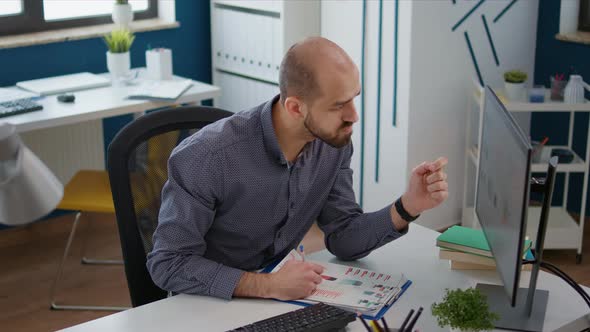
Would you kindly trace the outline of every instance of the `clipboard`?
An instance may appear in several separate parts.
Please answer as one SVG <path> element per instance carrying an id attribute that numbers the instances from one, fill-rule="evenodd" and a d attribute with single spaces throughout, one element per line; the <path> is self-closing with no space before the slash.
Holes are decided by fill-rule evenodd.
<path id="1" fill-rule="evenodd" d="M 391 299 L 387 300 L 387 304 L 382 307 L 378 312 L 373 315 L 368 313 L 362 313 L 362 318 L 369 320 L 377 320 L 382 318 L 385 314 L 405 292 L 413 283 L 410 279 L 406 278 L 404 284 L 400 286 L 400 291 L 396 294 Z M 277 301 L 303 306 L 308 306 L 312 305 L 318 301 L 292 300 L 287 300 L 289 301 L 274 299 Z M 260 271 L 260 273 L 269 273 L 285 258 L 274 261 L 274 262 L 270 264 Z M 342 309 L 357 312 L 353 307 L 347 307 L 329 303 L 330 302 L 325 303 L 336 306 Z M 338 264 L 345 267 L 352 268 L 352 267 L 346 265 Z"/>

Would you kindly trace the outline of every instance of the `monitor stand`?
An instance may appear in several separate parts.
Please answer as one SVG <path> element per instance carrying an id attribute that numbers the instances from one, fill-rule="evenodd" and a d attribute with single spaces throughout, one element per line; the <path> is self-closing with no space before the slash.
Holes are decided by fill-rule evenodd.
<path id="1" fill-rule="evenodd" d="M 511 307 L 503 286 L 486 284 L 477 284 L 476 287 L 481 293 L 487 296 L 487 300 L 489 307 L 489 311 L 497 313 L 501 318 L 493 324 L 500 329 L 504 329 L 522 331 L 539 332 L 543 330 L 546 310 L 549 292 L 545 290 L 535 290 L 534 301 L 531 314 L 527 315 L 527 298 L 528 288 L 519 288 L 517 296 L 517 302 L 515 307 Z"/>

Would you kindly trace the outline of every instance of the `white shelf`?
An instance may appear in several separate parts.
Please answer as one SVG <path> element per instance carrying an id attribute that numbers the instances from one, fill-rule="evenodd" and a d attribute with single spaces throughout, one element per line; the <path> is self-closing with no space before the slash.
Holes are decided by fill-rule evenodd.
<path id="1" fill-rule="evenodd" d="M 574 160 L 570 163 L 559 163 L 557 168 L 557 172 L 577 172 L 582 173 L 587 170 L 588 166 L 584 160 L 578 155 L 574 152 Z M 531 172 L 538 173 L 543 173 L 547 171 L 547 161 L 540 162 L 531 164 Z M 478 148 L 472 147 L 466 151 L 470 160 L 472 161 L 475 166 L 478 166 Z M 562 148 L 567 149 L 567 146 L 546 146 L 553 148 Z"/>
<path id="2" fill-rule="evenodd" d="M 570 216 L 564 208 L 556 206 L 551 208 L 549 214 L 547 231 L 544 246 L 545 249 L 578 249 L 581 235 L 580 227 L 576 221 Z M 531 207 L 528 209 L 527 222 L 527 229 L 526 233 L 530 240 L 535 241 L 541 212 L 541 207 Z"/>
<path id="3" fill-rule="evenodd" d="M 578 249 L 581 234 L 580 227 L 577 223 L 567 212 L 563 207 L 555 206 L 550 209 L 544 247 L 546 249 Z M 527 215 L 527 226 L 526 235 L 534 243 L 536 237 L 539 221 L 541 211 L 541 207 L 535 207 L 528 208 Z M 463 210 L 464 226 L 480 229 L 480 225 L 473 207 L 468 207 Z"/>
<path id="4" fill-rule="evenodd" d="M 503 89 L 493 89 L 496 93 L 508 111 L 513 112 L 574 112 L 578 111 L 585 112 L 590 112 L 590 101 L 585 100 L 585 103 L 570 104 L 562 102 L 549 100 L 550 90 L 546 88 L 545 95 L 545 103 L 518 102 L 508 101 L 504 96 Z"/>

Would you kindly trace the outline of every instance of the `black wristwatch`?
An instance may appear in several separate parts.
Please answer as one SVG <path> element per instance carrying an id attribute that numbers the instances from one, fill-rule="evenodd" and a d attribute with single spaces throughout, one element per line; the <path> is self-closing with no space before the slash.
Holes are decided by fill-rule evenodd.
<path id="1" fill-rule="evenodd" d="M 396 210 L 403 220 L 404 220 L 409 223 L 417 219 L 420 215 L 412 216 L 407 212 L 403 206 L 402 202 L 401 197 L 396 200 L 394 204 Z"/>

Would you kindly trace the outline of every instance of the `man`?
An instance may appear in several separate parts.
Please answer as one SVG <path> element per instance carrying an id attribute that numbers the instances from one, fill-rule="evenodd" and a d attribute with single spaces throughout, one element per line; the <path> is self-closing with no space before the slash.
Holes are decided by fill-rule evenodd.
<path id="1" fill-rule="evenodd" d="M 280 95 L 266 103 L 210 125 L 182 142 L 173 152 L 169 160 L 169 178 L 163 189 L 159 223 L 154 235 L 154 249 L 148 256 L 147 266 L 155 283 L 162 288 L 173 292 L 208 295 L 228 299 L 235 297 L 257 297 L 290 300 L 309 296 L 321 281 L 322 266 L 306 262 L 288 262 L 278 273 L 262 274 L 252 272 L 285 255 L 298 245 L 315 220 L 325 234 L 325 243 L 328 250 L 341 259 L 350 260 L 366 256 L 373 250 L 405 234 L 410 221 L 424 211 L 439 205 L 448 196 L 444 158 L 417 166 L 412 172 L 407 191 L 393 204 L 373 213 L 364 213 L 354 199 L 350 162 L 353 151 L 351 142 L 352 126 L 359 118 L 352 100 L 360 93 L 359 72 L 352 60 L 340 47 L 328 40 L 316 36 L 291 47 L 282 61 L 279 78 Z"/>

